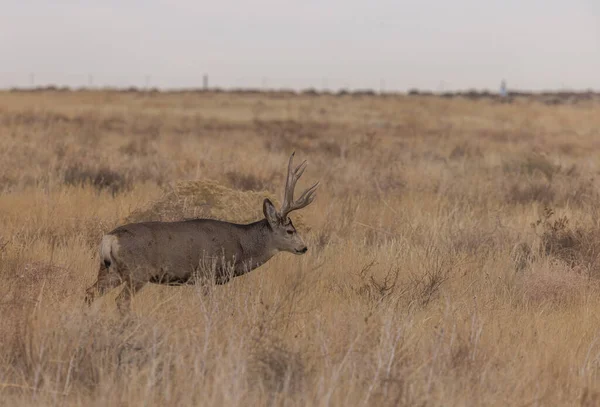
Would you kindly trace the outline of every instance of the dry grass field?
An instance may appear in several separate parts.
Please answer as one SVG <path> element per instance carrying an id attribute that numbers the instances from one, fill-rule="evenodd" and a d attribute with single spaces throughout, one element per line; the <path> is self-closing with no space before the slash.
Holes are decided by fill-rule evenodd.
<path id="1" fill-rule="evenodd" d="M 600 405 L 600 103 L 549 106 L 519 98 L 509 105 L 491 101 L 392 96 L 322 96 L 278 94 L 83 92 L 3 92 L 0 98 L 0 406 L 242 406 L 265 405 L 308 406 L 519 406 Z M 262 197 L 282 198 L 287 159 L 292 151 L 310 163 L 297 189 L 322 180 L 315 203 L 291 216 L 310 248 L 306 255 L 278 254 L 261 268 L 205 293 L 197 287 L 146 286 L 134 299 L 132 316 L 122 318 L 115 308 L 116 289 L 89 307 L 84 306 L 84 291 L 95 279 L 98 267 L 97 247 L 102 234 L 127 221 L 205 216 L 241 222 L 262 218 Z"/>

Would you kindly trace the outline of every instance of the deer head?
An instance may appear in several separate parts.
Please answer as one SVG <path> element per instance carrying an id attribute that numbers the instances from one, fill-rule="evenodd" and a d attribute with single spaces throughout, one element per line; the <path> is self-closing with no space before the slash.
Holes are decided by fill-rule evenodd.
<path id="1" fill-rule="evenodd" d="M 306 169 L 307 161 L 303 161 L 296 169 L 293 169 L 293 160 L 295 153 L 294 151 L 289 158 L 288 169 L 283 201 L 281 209 L 277 211 L 274 205 L 268 198 L 263 201 L 263 211 L 273 235 L 273 240 L 278 250 L 283 251 L 287 251 L 296 254 L 304 254 L 308 249 L 302 238 L 300 237 L 288 216 L 291 212 L 305 207 L 311 203 L 316 196 L 315 192 L 319 184 L 319 181 L 303 192 L 298 199 L 294 201 L 294 191 L 296 183 Z"/>

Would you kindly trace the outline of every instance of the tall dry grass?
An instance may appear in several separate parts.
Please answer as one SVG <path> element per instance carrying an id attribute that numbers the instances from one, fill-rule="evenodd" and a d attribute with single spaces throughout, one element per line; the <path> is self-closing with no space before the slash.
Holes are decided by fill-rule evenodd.
<path id="1" fill-rule="evenodd" d="M 0 93 L 0 400 L 2 405 L 82 405 L 338 405 L 343 406 L 428 405 L 598 405 L 600 401 L 600 211 L 598 195 L 600 107 L 594 103 L 552 107 L 517 99 L 513 104 L 413 97 L 256 95 L 195 93 L 163 94 L 100 92 Z M 281 253 L 261 268 L 203 294 L 199 288 L 147 286 L 135 299 L 133 316 L 121 319 L 115 309 L 116 289 L 87 310 L 83 303 L 84 289 L 95 280 L 99 237 L 134 214 L 143 216 L 162 195 L 172 198 L 174 182 L 207 181 L 236 192 L 229 201 L 231 217 L 261 217 L 260 205 L 250 214 L 243 191 L 264 191 L 281 196 L 287 157 L 292 150 L 310 160 L 304 181 L 322 180 L 318 199 L 302 212 L 302 230 L 310 249 L 304 257 Z"/>

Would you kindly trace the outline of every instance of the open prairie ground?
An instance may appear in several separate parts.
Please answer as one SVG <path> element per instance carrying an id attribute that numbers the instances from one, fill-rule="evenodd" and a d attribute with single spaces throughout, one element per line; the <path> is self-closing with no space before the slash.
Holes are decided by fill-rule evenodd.
<path id="1" fill-rule="evenodd" d="M 0 404 L 8 406 L 235 406 L 272 405 L 301 406 L 517 406 L 600 405 L 600 105 L 592 103 L 549 106 L 519 98 L 511 104 L 430 97 L 326 96 L 236 93 L 128 93 L 98 92 L 3 92 L 0 101 Z M 293 150 L 310 163 L 297 188 L 322 180 L 315 202 L 292 216 L 310 249 L 303 257 L 281 252 L 259 269 L 205 293 L 198 287 L 146 286 L 134 299 L 132 316 L 120 318 L 114 300 L 119 288 L 86 308 L 83 294 L 96 278 L 100 237 L 126 220 L 211 214 L 224 220 L 249 221 L 262 218 L 261 198 L 270 194 L 281 200 L 287 160 Z"/>

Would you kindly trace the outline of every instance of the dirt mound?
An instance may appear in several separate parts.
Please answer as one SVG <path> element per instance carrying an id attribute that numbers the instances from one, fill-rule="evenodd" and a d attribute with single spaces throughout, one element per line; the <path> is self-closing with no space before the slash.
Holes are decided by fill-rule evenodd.
<path id="1" fill-rule="evenodd" d="M 238 223 L 250 223 L 264 218 L 262 208 L 264 199 L 268 198 L 279 208 L 280 202 L 274 195 L 266 191 L 244 191 L 231 189 L 211 180 L 198 180 L 194 181 L 181 181 L 170 186 L 161 198 L 140 209 L 133 212 L 125 219 L 126 223 L 146 221 L 171 221 L 196 218 L 205 218 L 223 220 Z M 300 213 L 293 213 L 292 218 L 296 227 L 306 229 Z"/>

